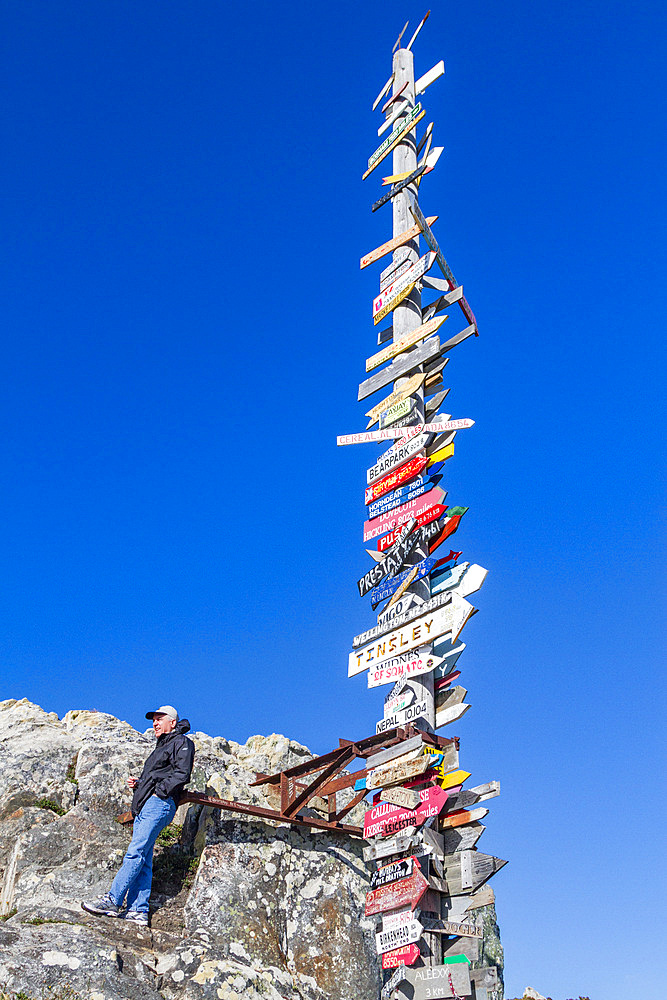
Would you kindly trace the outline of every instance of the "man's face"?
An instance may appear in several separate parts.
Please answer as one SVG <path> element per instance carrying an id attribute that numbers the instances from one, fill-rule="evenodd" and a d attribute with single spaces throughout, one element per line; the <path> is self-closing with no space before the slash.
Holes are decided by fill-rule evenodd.
<path id="1" fill-rule="evenodd" d="M 171 719 L 170 717 L 162 713 L 155 713 L 152 722 L 154 732 L 157 737 L 173 731 L 176 725 L 176 720 Z"/>

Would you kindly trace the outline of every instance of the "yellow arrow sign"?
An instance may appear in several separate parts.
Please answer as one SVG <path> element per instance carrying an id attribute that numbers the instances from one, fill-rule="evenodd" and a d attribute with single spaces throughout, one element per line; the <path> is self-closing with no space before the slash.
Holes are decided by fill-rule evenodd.
<path id="1" fill-rule="evenodd" d="M 454 455 L 454 444 L 452 443 L 437 451 L 433 455 L 429 457 L 427 464 L 427 468 L 439 462 L 447 459 Z"/>

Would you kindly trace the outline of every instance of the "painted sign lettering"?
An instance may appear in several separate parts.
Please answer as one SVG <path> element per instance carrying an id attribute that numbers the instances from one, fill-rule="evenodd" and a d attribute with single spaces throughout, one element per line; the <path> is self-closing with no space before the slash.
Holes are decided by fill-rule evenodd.
<path id="1" fill-rule="evenodd" d="M 432 654 L 429 647 L 423 647 L 423 651 L 418 649 L 413 653 L 400 654 L 387 660 L 379 667 L 369 669 L 368 676 L 368 687 L 371 688 L 390 683 L 399 679 L 408 679 L 431 671 L 442 662 L 441 658 Z"/>
<path id="2" fill-rule="evenodd" d="M 432 816 L 438 815 L 447 801 L 447 792 L 437 785 L 428 787 L 419 791 L 421 801 L 419 807 L 414 810 L 407 810 L 393 807 L 386 802 L 373 807 L 366 812 L 364 820 L 364 838 L 368 839 L 377 835 L 390 836 L 411 825 L 419 826 Z M 399 905 L 404 905 L 409 900 L 403 900 Z"/>
<path id="3" fill-rule="evenodd" d="M 398 469 L 393 471 L 372 485 L 367 487 L 365 491 L 365 504 L 369 504 L 419 475 L 431 460 L 423 456 L 416 456 Z"/>
<path id="4" fill-rule="evenodd" d="M 411 966 L 420 956 L 420 950 L 417 944 L 411 944 L 406 947 L 400 948 L 387 952 L 382 955 L 382 969 L 398 968 L 400 966 Z"/>

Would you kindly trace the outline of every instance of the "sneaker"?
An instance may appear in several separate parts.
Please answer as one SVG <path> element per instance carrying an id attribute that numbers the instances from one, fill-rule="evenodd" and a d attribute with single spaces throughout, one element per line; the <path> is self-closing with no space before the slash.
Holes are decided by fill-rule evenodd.
<path id="1" fill-rule="evenodd" d="M 92 914 L 113 917 L 121 917 L 123 908 L 114 902 L 109 893 L 91 902 L 81 902 L 82 909 Z"/>
<path id="2" fill-rule="evenodd" d="M 123 919 L 130 921 L 138 925 L 148 927 L 148 914 L 144 912 L 135 910 L 128 910 L 125 914 Z"/>

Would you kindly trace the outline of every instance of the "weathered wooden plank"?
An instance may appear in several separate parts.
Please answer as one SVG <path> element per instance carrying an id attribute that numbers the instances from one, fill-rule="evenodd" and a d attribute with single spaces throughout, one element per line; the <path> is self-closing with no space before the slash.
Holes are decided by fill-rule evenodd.
<path id="1" fill-rule="evenodd" d="M 472 990 L 468 964 L 465 960 L 459 963 L 447 963 L 439 966 L 435 965 L 419 969 L 405 968 L 405 978 L 398 984 L 398 988 L 402 995 L 408 996 L 412 993 L 411 1000 L 445 1000 L 458 996 L 470 997 Z M 405 987 L 412 987 L 411 991 Z"/>
<path id="2" fill-rule="evenodd" d="M 406 98 L 401 98 L 390 111 L 382 125 L 377 130 L 378 137 L 382 135 L 397 118 L 408 110 L 412 106 L 412 102 Z"/>
<path id="3" fill-rule="evenodd" d="M 470 810 L 464 810 L 449 812 L 441 818 L 441 828 L 453 828 L 483 819 L 488 813 L 488 809 L 482 807 Z"/>
<path id="4" fill-rule="evenodd" d="M 393 392 L 382 401 L 365 414 L 370 417 L 367 429 L 377 422 L 381 414 L 393 404 L 413 394 L 423 383 L 426 377 L 424 373 L 418 373 L 413 376 L 398 389 Z"/>
<path id="5" fill-rule="evenodd" d="M 456 705 L 460 705 L 464 700 L 468 690 L 460 685 L 445 689 L 436 697 L 436 711 L 442 709 L 448 708 Z"/>
<path id="6" fill-rule="evenodd" d="M 370 371 L 407 350 L 418 342 L 434 334 L 448 317 L 434 319 L 422 325 L 401 339 L 392 343 L 366 360 L 366 371 Z"/>
<path id="7" fill-rule="evenodd" d="M 374 374 L 359 385 L 358 394 L 358 400 L 364 399 L 402 376 L 412 372 L 416 368 L 424 364 L 429 360 L 437 357 L 440 353 L 441 348 L 439 337 L 435 336 L 408 353 L 395 358 L 390 365 Z"/>
<path id="8" fill-rule="evenodd" d="M 406 80 L 387 100 L 381 109 L 381 113 L 385 113 L 393 102 L 400 98 L 403 94 L 409 84 L 409 80 Z"/>
<path id="9" fill-rule="evenodd" d="M 477 961 L 479 957 L 479 951 L 480 937 L 459 936 L 450 941 L 443 940 L 442 945 L 443 957 L 449 957 L 457 955 L 463 955 L 471 961 Z"/>
<path id="10" fill-rule="evenodd" d="M 394 837 L 388 838 L 377 837 L 373 842 L 363 849 L 363 857 L 365 861 L 377 860 L 394 855 L 403 853 L 417 846 L 420 841 L 415 837 L 416 827 L 413 826 L 402 831 Z"/>
<path id="11" fill-rule="evenodd" d="M 451 829 L 446 829 L 443 831 L 444 843 L 444 853 L 451 854 L 464 850 L 470 850 L 474 848 L 477 842 L 486 829 L 484 825 L 478 822 L 474 822 L 466 825 Z"/>
<path id="12" fill-rule="evenodd" d="M 394 80 L 395 75 L 393 72 L 390 77 L 381 90 L 374 102 L 373 101 L 372 110 L 374 111 L 382 99 L 391 87 Z"/>
<path id="13" fill-rule="evenodd" d="M 426 114 L 419 102 L 412 109 L 368 159 L 368 167 L 362 175 L 362 180 L 366 179 L 400 142 L 404 140 L 409 132 L 413 130 Z"/>
<path id="14" fill-rule="evenodd" d="M 432 303 L 422 308 L 422 322 L 426 321 L 432 318 L 438 313 L 459 301 L 463 296 L 463 286 L 459 286 L 442 295 Z"/>
<path id="15" fill-rule="evenodd" d="M 397 650 L 409 651 L 432 641 L 447 632 L 451 632 L 452 617 L 447 605 L 392 631 L 368 644 L 352 651 L 348 657 L 348 676 L 353 676 L 372 667 L 376 668 L 383 662 L 393 656 Z"/>
<path id="16" fill-rule="evenodd" d="M 367 769 L 370 770 L 401 756 L 408 752 L 422 747 L 423 743 L 423 738 L 420 734 L 407 740 L 405 740 L 389 748 L 380 750 L 367 758 Z"/>
<path id="17" fill-rule="evenodd" d="M 360 269 L 363 269 L 388 254 L 419 236 L 421 231 L 419 225 L 414 225 L 364 256 L 360 260 Z M 431 227 L 439 216 L 431 216 L 426 220 Z"/>
<path id="18" fill-rule="evenodd" d="M 431 11 L 429 9 L 418 25 L 417 28 L 411 38 L 406 47 L 406 51 L 410 51 L 413 44 L 423 27 L 425 23 L 430 15 Z"/>
<path id="19" fill-rule="evenodd" d="M 424 92 L 429 85 L 441 77 L 445 73 L 444 60 L 440 60 L 437 64 L 419 78 L 415 83 L 415 96 L 417 96 Z"/>
<path id="20" fill-rule="evenodd" d="M 419 805 L 420 798 L 418 793 L 412 789 L 397 786 L 391 787 L 383 788 L 380 794 L 380 800 L 386 802 L 408 809 L 413 810 Z"/>
<path id="21" fill-rule="evenodd" d="M 500 783 L 497 781 L 493 781 L 467 789 L 463 789 L 454 797 L 447 801 L 447 811 L 456 811 L 462 809 L 466 809 L 475 804 L 497 796 L 500 790 Z"/>
<path id="22" fill-rule="evenodd" d="M 395 616 L 387 626 L 379 624 L 355 636 L 352 641 L 353 648 L 358 648 L 396 628 L 407 624 L 412 621 L 451 603 L 451 595 L 440 595 L 435 599 L 430 599 L 415 607 L 409 608 L 402 616 Z M 458 621 L 457 614 L 452 614 L 452 624 Z"/>

